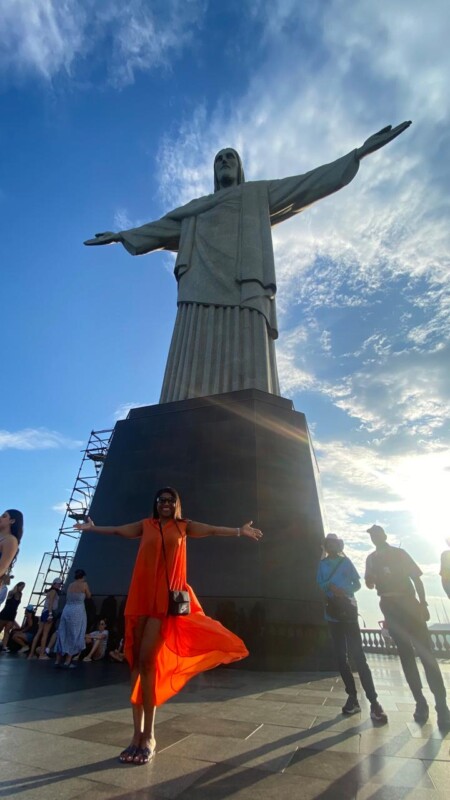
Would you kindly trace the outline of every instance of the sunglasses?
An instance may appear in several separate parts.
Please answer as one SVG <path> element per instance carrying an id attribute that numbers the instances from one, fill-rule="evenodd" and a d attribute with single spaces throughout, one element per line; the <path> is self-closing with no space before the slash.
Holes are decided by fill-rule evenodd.
<path id="1" fill-rule="evenodd" d="M 157 503 L 160 504 L 169 504 L 174 505 L 176 504 L 176 500 L 172 497 L 158 497 L 157 499 Z"/>

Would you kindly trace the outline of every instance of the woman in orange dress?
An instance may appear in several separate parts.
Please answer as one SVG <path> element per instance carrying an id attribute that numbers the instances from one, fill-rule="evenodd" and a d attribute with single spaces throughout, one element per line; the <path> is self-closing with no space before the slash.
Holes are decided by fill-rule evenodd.
<path id="1" fill-rule="evenodd" d="M 195 594 L 186 581 L 186 537 L 227 536 L 244 536 L 257 541 L 262 537 L 261 531 L 252 527 L 251 521 L 239 528 L 221 527 L 182 519 L 179 493 L 171 487 L 164 487 L 155 494 L 152 518 L 117 527 L 94 526 L 92 520 L 73 526 L 79 530 L 141 539 L 130 585 L 125 612 L 125 656 L 130 666 L 132 691 L 131 698 L 134 727 L 132 742 L 119 756 L 121 763 L 146 764 L 154 754 L 156 743 L 154 729 L 156 708 L 180 690 L 190 678 L 202 671 L 246 657 L 248 652 L 242 640 L 222 626 L 219 622 L 206 616 Z M 169 616 L 169 589 L 182 590 L 189 592 L 190 613 L 184 616 Z"/>

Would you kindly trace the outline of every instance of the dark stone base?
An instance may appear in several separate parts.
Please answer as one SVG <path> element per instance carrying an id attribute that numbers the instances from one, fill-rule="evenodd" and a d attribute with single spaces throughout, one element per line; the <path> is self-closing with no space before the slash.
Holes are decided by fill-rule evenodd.
<path id="1" fill-rule="evenodd" d="M 164 485 L 174 485 L 180 493 L 186 518 L 236 527 L 251 519 L 265 534 L 261 544 L 244 538 L 210 538 L 188 542 L 188 578 L 208 613 L 242 636 L 252 654 L 241 666 L 259 669 L 329 669 L 328 641 L 323 620 L 323 605 L 315 580 L 323 529 L 317 468 L 304 414 L 294 411 L 291 401 L 259 391 L 248 390 L 228 394 L 133 409 L 127 420 L 118 422 L 91 508 L 91 515 L 97 525 L 124 524 L 150 515 L 155 492 Z M 73 566 L 85 568 L 94 596 L 115 595 L 119 609 L 127 592 L 138 543 L 92 534 L 82 535 Z"/>

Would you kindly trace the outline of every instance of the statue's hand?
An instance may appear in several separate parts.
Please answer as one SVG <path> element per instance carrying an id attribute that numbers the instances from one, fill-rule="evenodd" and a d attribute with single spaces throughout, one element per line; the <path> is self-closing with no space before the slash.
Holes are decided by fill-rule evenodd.
<path id="1" fill-rule="evenodd" d="M 390 125 L 382 129 L 368 138 L 361 147 L 357 149 L 357 156 L 359 160 L 384 146 L 398 136 L 411 125 L 411 121 L 405 121 L 394 128 Z"/>
<path id="2" fill-rule="evenodd" d="M 90 239 L 85 241 L 84 244 L 89 246 L 94 245 L 106 245 L 119 242 L 120 238 L 118 234 L 109 231 L 107 232 L 99 233 L 95 234 L 95 239 Z"/>

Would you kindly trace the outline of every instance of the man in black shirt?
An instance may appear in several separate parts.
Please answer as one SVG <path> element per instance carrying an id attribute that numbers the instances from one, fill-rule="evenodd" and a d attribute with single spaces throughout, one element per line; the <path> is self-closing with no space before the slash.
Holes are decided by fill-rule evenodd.
<path id="1" fill-rule="evenodd" d="M 434 696 L 438 727 L 442 730 L 450 730 L 450 713 L 446 700 L 446 691 L 438 663 L 432 651 L 431 641 L 426 623 L 430 618 L 423 584 L 421 580 L 422 571 L 407 552 L 400 548 L 389 546 L 383 527 L 373 524 L 368 531 L 376 550 L 367 557 L 366 563 L 365 582 L 369 589 L 375 588 L 380 598 L 380 607 L 385 619 L 390 633 L 395 642 L 405 676 L 416 703 L 414 718 L 418 723 L 425 723 L 429 715 L 428 704 L 423 694 L 421 679 L 416 662 L 415 651 L 421 660 L 424 668 L 428 684 Z"/>

